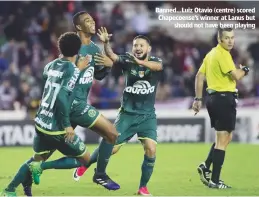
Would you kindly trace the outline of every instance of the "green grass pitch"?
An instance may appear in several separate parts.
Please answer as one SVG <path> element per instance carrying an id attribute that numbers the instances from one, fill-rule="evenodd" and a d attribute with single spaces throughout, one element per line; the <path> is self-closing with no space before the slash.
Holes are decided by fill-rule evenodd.
<path id="1" fill-rule="evenodd" d="M 210 144 L 159 144 L 157 148 L 157 160 L 152 178 L 148 186 L 151 193 L 155 196 L 254 196 L 259 194 L 259 173 L 258 169 L 259 161 L 259 150 L 257 145 L 234 144 L 230 144 L 226 156 L 221 178 L 228 184 L 234 188 L 227 190 L 211 190 L 202 185 L 199 179 L 196 168 L 199 163 L 205 158 L 210 147 Z M 121 185 L 121 189 L 117 191 L 108 191 L 92 182 L 93 169 L 95 165 L 91 167 L 79 183 L 72 180 L 72 174 L 73 170 L 53 170 L 45 171 L 41 178 L 41 183 L 39 186 L 33 185 L 33 194 L 36 196 L 132 196 L 136 192 L 139 182 L 141 165 L 143 158 L 143 150 L 140 144 L 130 144 L 124 146 L 117 155 L 113 156 L 110 161 L 107 171 L 109 175 Z M 22 162 L 29 158 L 33 152 L 31 148 L 13 147 L 15 148 L 0 148 L 0 154 L 1 158 L 0 167 L 0 189 L 4 188 L 18 169 Z M 50 159 L 61 157 L 59 153 L 55 153 Z M 23 195 L 20 185 L 16 194 Z M 97 145 L 89 147 L 91 153 Z"/>

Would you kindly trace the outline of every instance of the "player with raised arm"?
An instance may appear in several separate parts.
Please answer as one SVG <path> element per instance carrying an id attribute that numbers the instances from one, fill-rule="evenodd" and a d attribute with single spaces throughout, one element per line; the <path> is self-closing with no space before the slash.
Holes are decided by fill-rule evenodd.
<path id="1" fill-rule="evenodd" d="M 126 86 L 123 92 L 122 101 L 120 111 L 115 122 L 115 128 L 120 132 L 116 145 L 113 149 L 113 154 L 117 152 L 121 146 L 129 140 L 137 133 L 139 139 L 142 143 L 145 151 L 144 160 L 141 168 L 142 172 L 139 188 L 137 193 L 141 195 L 150 195 L 150 194 L 147 188 L 147 184 L 152 174 L 155 162 L 156 156 L 157 132 L 157 122 L 154 105 L 155 103 L 155 97 L 157 85 L 159 80 L 161 71 L 163 68 L 161 59 L 150 55 L 151 48 L 151 44 L 148 38 L 140 35 L 134 38 L 133 43 L 132 52 L 133 54 L 128 53 L 124 55 L 116 55 L 112 50 L 109 43 L 110 36 L 105 28 L 100 29 L 98 35 L 100 39 L 104 44 L 105 52 L 107 56 L 111 58 L 114 63 L 119 65 L 123 70 Z M 100 56 L 96 56 L 94 61 L 102 63 L 105 60 Z M 88 169 L 86 167 L 81 167 L 76 170 L 82 174 Z M 89 164 L 96 162 L 98 155 L 95 158 L 91 157 Z M 98 147 L 97 149 L 93 152 L 98 152 Z"/>
<path id="2" fill-rule="evenodd" d="M 35 184 L 40 184 L 40 176 L 43 170 L 52 169 L 68 169 L 76 166 L 80 166 L 87 163 L 91 157 L 85 145 L 75 133 L 71 125 L 69 114 L 70 114 L 71 102 L 70 102 L 75 85 L 80 73 L 79 69 L 74 65 L 81 45 L 81 41 L 77 34 L 72 32 L 68 32 L 61 35 L 58 41 L 58 47 L 63 57 L 54 60 L 45 66 L 43 76 L 46 80 L 42 96 L 42 100 L 35 118 L 35 131 L 36 131 L 33 143 L 34 157 L 22 165 L 14 178 L 1 195 L 6 196 L 17 196 L 15 191 L 19 184 L 25 181 L 30 170 Z M 44 156 L 56 150 L 60 151 L 63 154 L 70 157 L 65 157 L 49 162 L 36 162 L 44 160 Z M 78 66 L 83 69 L 89 64 L 87 58 L 82 58 Z"/>
<path id="3" fill-rule="evenodd" d="M 82 11 L 75 14 L 73 18 L 73 24 L 82 42 L 82 44 L 79 53 L 79 57 L 76 64 L 79 66 L 78 64 L 82 58 L 87 57 L 89 60 L 89 64 L 87 68 L 81 70 L 79 78 L 76 84 L 75 88 L 70 116 L 71 123 L 74 128 L 78 125 L 86 128 L 90 128 L 99 134 L 104 138 L 101 142 L 99 152 L 95 152 L 90 157 L 95 157 L 99 154 L 97 165 L 93 179 L 94 182 L 101 185 L 109 190 L 116 190 L 121 187 L 106 174 L 105 170 L 112 151 L 110 144 L 114 144 L 117 138 L 118 133 L 112 123 L 103 116 L 92 106 L 87 103 L 87 97 L 93 81 L 94 79 L 100 80 L 104 78 L 109 71 L 109 67 L 113 66 L 113 62 L 106 56 L 102 54 L 99 47 L 91 41 L 91 37 L 95 34 L 95 22 L 91 16 L 85 11 Z M 31 190 L 32 182 L 29 174 L 23 184 L 25 195 L 31 196 Z M 103 63 L 95 62 L 93 57 L 97 54 L 103 59 Z M 44 159 L 46 160 L 53 152 L 45 155 Z M 76 180 L 75 174 L 73 176 Z"/>
<path id="4" fill-rule="evenodd" d="M 115 182 L 106 174 L 105 170 L 112 151 L 112 146 L 109 144 L 114 144 L 117 138 L 118 134 L 115 128 L 112 123 L 103 116 L 92 106 L 87 103 L 87 98 L 88 94 L 93 82 L 94 78 L 100 80 L 104 78 L 107 74 L 109 70 L 113 63 L 108 57 L 102 54 L 99 47 L 91 41 L 91 37 L 95 34 L 95 22 L 91 16 L 85 11 L 82 11 L 75 14 L 73 18 L 74 26 L 82 42 L 77 63 L 83 58 L 86 57 L 89 59 L 89 65 L 80 72 L 79 78 L 75 86 L 73 97 L 72 107 L 71 111 L 70 116 L 71 123 L 74 128 L 78 125 L 83 126 L 81 127 L 89 128 L 99 134 L 104 138 L 100 144 L 100 148 L 98 153 L 94 153 L 91 157 L 95 157 L 95 154 L 99 155 L 95 172 L 93 179 L 94 182 L 101 185 L 109 190 L 116 190 L 121 187 Z M 31 193 L 32 182 L 30 181 L 30 177 L 23 183 L 25 193 L 28 197 Z M 97 54 L 104 59 L 103 60 L 102 64 L 95 62 L 93 57 Z M 52 153 L 46 155 L 47 159 Z"/>
<path id="5" fill-rule="evenodd" d="M 106 56 L 102 54 L 100 48 L 95 44 L 91 41 L 91 37 L 96 33 L 95 26 L 95 22 L 91 16 L 86 12 L 82 11 L 74 15 L 73 20 L 74 25 L 77 32 L 82 42 L 82 46 L 79 52 L 80 56 L 90 56 L 90 65 L 85 69 L 81 71 L 75 90 L 75 98 L 72 105 L 72 110 L 70 115 L 71 121 L 74 126 L 79 125 L 83 127 L 88 128 L 87 127 L 101 135 L 103 138 L 98 153 L 94 153 L 90 156 L 95 158 L 95 154 L 99 155 L 96 168 L 95 173 L 93 177 L 93 181 L 109 190 L 116 190 L 121 187 L 115 182 L 107 175 L 105 170 L 112 152 L 112 148 L 111 144 L 115 144 L 118 134 L 113 124 L 96 110 L 93 106 L 89 105 L 86 101 L 88 94 L 93 82 L 94 78 L 99 80 L 105 77 L 109 68 L 113 65 L 113 62 Z M 98 55 L 103 58 L 104 61 L 100 64 L 94 61 L 94 55 Z"/>

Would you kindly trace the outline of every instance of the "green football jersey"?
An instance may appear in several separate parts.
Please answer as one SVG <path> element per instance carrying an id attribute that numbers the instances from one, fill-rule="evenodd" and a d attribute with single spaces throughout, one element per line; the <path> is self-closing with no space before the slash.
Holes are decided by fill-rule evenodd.
<path id="1" fill-rule="evenodd" d="M 88 45 L 82 45 L 79 52 L 79 56 L 83 57 L 88 55 L 90 58 L 89 66 L 84 69 L 80 72 L 80 75 L 75 88 L 74 93 L 75 95 L 74 96 L 76 100 L 82 100 L 86 101 L 87 98 L 94 78 L 95 67 L 94 56 L 97 53 L 101 53 L 101 51 L 99 47 L 95 44 L 92 42 Z"/>
<path id="2" fill-rule="evenodd" d="M 71 62 L 67 60 L 61 59 L 55 59 L 55 60 L 47 64 L 44 69 L 43 76 L 46 80 L 42 97 L 42 100 L 36 115 L 35 121 L 37 129 L 47 134 L 53 135 L 63 133 L 65 128 L 70 125 L 69 116 L 67 117 L 64 111 L 69 112 L 71 107 L 71 100 L 69 100 L 69 97 L 73 91 L 75 85 L 80 73 L 79 69 Z M 60 101 L 68 104 L 64 106 L 66 107 L 61 106 Z"/>
<path id="3" fill-rule="evenodd" d="M 121 101 L 121 106 L 123 109 L 125 111 L 138 114 L 144 114 L 156 111 L 155 110 L 154 105 L 155 103 L 156 91 L 161 72 L 159 71 L 153 71 L 143 66 L 139 65 L 132 61 L 130 57 L 126 55 L 120 55 L 117 63 L 121 67 L 123 71 L 123 75 L 125 76 L 125 87 Z M 163 63 L 161 59 L 153 56 L 149 56 L 149 61 L 154 61 Z"/>

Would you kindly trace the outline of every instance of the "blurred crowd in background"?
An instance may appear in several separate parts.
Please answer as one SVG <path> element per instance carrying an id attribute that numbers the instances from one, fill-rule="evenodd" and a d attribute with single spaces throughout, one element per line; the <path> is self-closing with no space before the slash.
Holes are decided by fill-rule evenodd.
<path id="1" fill-rule="evenodd" d="M 0 2 L 0 44 L 1 48 L 0 53 L 0 110 L 7 110 L 18 109 L 22 108 L 32 110 L 37 108 L 40 101 L 43 88 L 42 73 L 44 66 L 59 55 L 56 45 L 57 39 L 61 33 L 68 31 L 74 31 L 72 20 L 74 13 L 85 10 L 96 20 L 96 29 L 104 25 L 113 35 L 111 42 L 114 52 L 121 54 L 131 50 L 132 44 L 132 39 L 139 34 L 147 35 L 150 39 L 152 44 L 152 55 L 162 58 L 164 67 L 157 93 L 157 102 L 174 102 L 174 99 L 190 97 L 194 97 L 194 83 L 195 75 L 205 55 L 211 48 L 217 44 L 216 33 L 211 42 L 204 43 L 196 40 L 192 42 L 187 42 L 183 40 L 177 40 L 163 28 L 149 26 L 149 20 L 156 17 L 154 11 L 156 6 L 161 6 L 163 2 L 127 3 L 118 2 L 110 3 L 85 2 L 77 1 L 35 2 L 23 1 L 25 2 Z M 115 67 L 107 78 L 101 81 L 94 81 L 89 99 L 91 103 L 100 109 L 115 108 L 119 106 L 120 98 L 124 88 L 124 80 L 120 68 Z M 259 41 L 250 45 L 247 50 L 249 55 L 244 55 L 239 51 L 238 46 L 232 51 L 233 58 L 236 64 L 241 63 L 245 65 L 252 61 L 259 71 Z M 254 76 L 252 88 L 248 91 L 242 82 L 238 84 L 241 98 L 255 97 L 259 97 L 259 81 Z M 92 38 L 101 47 L 97 37 Z"/>

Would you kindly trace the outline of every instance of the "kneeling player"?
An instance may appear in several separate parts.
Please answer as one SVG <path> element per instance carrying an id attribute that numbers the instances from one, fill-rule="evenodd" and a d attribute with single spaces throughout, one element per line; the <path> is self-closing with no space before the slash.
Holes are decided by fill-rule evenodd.
<path id="1" fill-rule="evenodd" d="M 98 35 L 104 44 L 106 54 L 117 64 L 122 67 L 125 78 L 126 84 L 123 94 L 121 109 L 115 122 L 115 127 L 120 134 L 117 141 L 117 145 L 113 149 L 113 154 L 117 152 L 122 144 L 126 143 L 129 140 L 136 134 L 138 135 L 138 139 L 142 142 L 145 152 L 144 159 L 142 166 L 142 173 L 139 187 L 138 194 L 143 195 L 150 195 L 150 194 L 147 188 L 147 184 L 152 174 L 155 162 L 156 155 L 157 133 L 157 123 L 154 105 L 155 103 L 155 98 L 156 90 L 162 68 L 162 63 L 161 59 L 149 55 L 151 48 L 149 39 L 144 36 L 138 36 L 134 38 L 132 51 L 134 55 L 129 54 L 125 55 L 119 55 L 114 54 L 109 44 L 109 35 L 106 29 L 102 27 Z M 98 147 L 91 156 L 90 162 L 86 166 L 88 167 L 81 167 L 75 170 L 74 175 L 74 179 L 78 181 L 90 165 L 96 161 L 98 157 Z M 95 57 L 96 62 L 102 62 L 103 61 L 101 57 Z"/>

